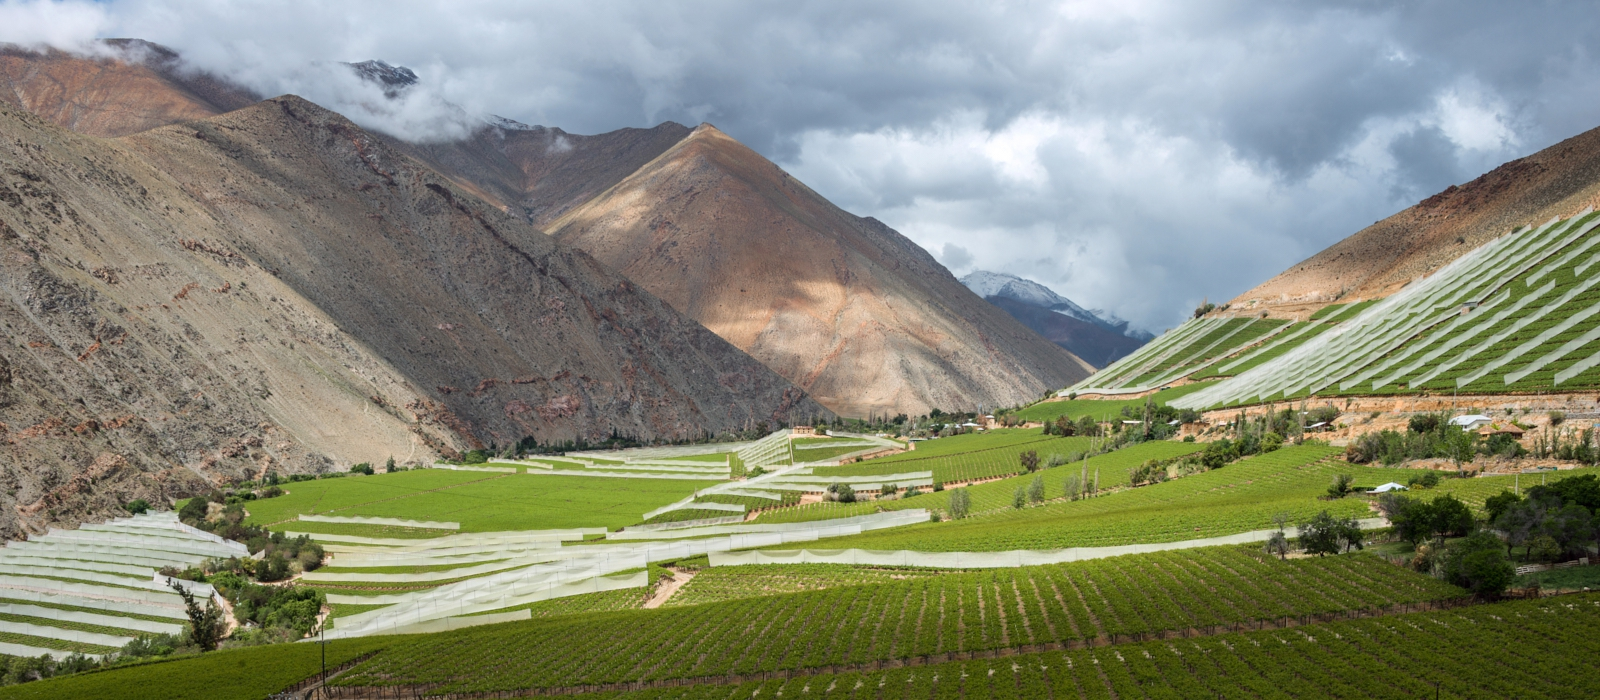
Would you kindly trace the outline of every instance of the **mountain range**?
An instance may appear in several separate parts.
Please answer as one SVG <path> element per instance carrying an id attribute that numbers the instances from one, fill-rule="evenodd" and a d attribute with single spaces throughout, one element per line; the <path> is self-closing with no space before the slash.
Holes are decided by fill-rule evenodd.
<path id="1" fill-rule="evenodd" d="M 99 58 L 10 48 L 0 52 L 0 316 L 5 320 L 0 355 L 0 530 L 9 535 L 113 513 L 130 497 L 158 501 L 263 473 L 319 471 L 391 457 L 411 463 L 525 440 L 682 439 L 753 426 L 832 417 L 1018 404 L 1087 376 L 1090 366 L 975 296 L 923 250 L 876 220 L 850 216 L 715 127 L 671 124 L 586 136 L 496 119 L 456 142 L 421 144 L 367 131 L 342 116 L 292 95 L 259 101 L 250 91 L 187 69 L 173 52 L 141 42 L 117 41 Z M 399 92 L 416 78 L 405 69 L 370 61 L 351 68 Z"/>
<path id="2" fill-rule="evenodd" d="M 1128 323 L 1104 311 L 1086 309 L 1039 283 L 1007 274 L 979 270 L 962 277 L 960 281 L 976 294 L 1003 310 L 1047 339 L 1098 367 L 1104 367 L 1139 348 L 1154 336 L 1147 332 L 1129 328 Z"/>

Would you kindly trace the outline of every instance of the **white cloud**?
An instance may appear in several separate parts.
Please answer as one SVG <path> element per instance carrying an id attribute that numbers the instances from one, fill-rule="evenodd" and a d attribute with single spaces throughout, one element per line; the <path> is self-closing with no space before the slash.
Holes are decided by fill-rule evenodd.
<path id="1" fill-rule="evenodd" d="M 89 50 L 95 39 L 102 37 L 109 23 L 104 6 L 91 2 L 74 1 L 64 2 L 51 2 L 47 0 L 0 0 L 0 42 L 12 43 L 29 46 L 49 46 L 69 50 L 84 51 Z"/>
<path id="2" fill-rule="evenodd" d="M 239 3 L 222 0 L 109 0 L 103 3 L 0 0 L 0 39 L 78 48 L 93 35 L 138 37 L 172 46 L 195 64 L 233 77 L 267 95 L 294 92 L 345 113 L 362 124 L 416 138 L 451 138 L 487 112 L 585 134 L 673 119 L 690 125 L 706 119 L 768 156 L 847 209 L 886 221 L 947 261 L 1034 277 L 1088 306 L 1106 308 L 1149 330 L 1172 325 L 1203 297 L 1226 299 L 1365 225 L 1442 188 L 1600 123 L 1600 66 L 1591 49 L 1600 21 L 1590 3 L 1417 2 L 1404 4 L 1156 1 L 1023 4 L 944 2 L 699 3 L 370 0 Z M 397 102 L 327 64 L 375 58 L 411 67 L 424 82 Z"/>

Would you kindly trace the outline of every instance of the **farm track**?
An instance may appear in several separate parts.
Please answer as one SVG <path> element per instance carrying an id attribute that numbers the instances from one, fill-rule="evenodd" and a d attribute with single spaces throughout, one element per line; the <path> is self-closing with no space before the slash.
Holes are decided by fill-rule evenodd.
<path id="1" fill-rule="evenodd" d="M 774 671 L 597 684 L 479 692 L 433 693 L 437 685 L 397 686 L 324 686 L 305 698 L 340 700 L 480 700 L 499 698 L 558 696 L 702 686 L 729 686 L 826 674 L 842 674 L 919 667 L 958 661 L 997 659 L 1032 653 L 1100 648 L 1141 642 L 1200 638 L 1251 631 L 1283 629 L 1348 620 L 1379 618 L 1411 613 L 1461 608 L 1485 604 L 1482 600 L 1466 597 L 1324 613 L 1251 620 L 1233 623 L 1128 634 L 1101 635 L 1096 638 L 1015 645 L 981 650 L 947 652 L 853 664 L 835 664 Z"/>

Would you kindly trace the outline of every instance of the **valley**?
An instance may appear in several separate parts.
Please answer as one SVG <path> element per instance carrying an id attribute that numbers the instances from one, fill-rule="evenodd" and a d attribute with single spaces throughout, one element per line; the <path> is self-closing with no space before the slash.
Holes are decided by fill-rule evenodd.
<path id="1" fill-rule="evenodd" d="M 1356 233 L 1222 305 L 1205 303 L 1180 325 L 1154 337 L 1024 277 L 976 269 L 959 278 L 941 260 L 883 222 L 849 213 L 717 126 L 667 123 L 587 135 L 484 116 L 466 137 L 406 140 L 294 95 L 260 97 L 156 45 L 119 39 L 94 56 L 8 47 L 0 55 L 0 454 L 0 698 L 446 699 L 566 695 L 609 699 L 790 696 L 870 698 L 1403 697 L 1564 698 L 1600 695 L 1589 666 L 1600 600 L 1600 230 L 1596 130 L 1503 166 Z M 337 65 L 401 98 L 422 81 L 412 69 L 372 61 Z"/>

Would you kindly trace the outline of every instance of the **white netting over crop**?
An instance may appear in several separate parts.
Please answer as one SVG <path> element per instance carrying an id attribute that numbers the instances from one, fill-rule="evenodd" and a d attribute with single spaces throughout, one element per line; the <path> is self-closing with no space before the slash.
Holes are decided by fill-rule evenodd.
<path id="1" fill-rule="evenodd" d="M 790 430 L 784 429 L 773 433 L 740 450 L 736 454 L 747 468 L 761 467 L 765 468 L 781 464 L 789 464 L 791 460 Z"/>
<path id="2" fill-rule="evenodd" d="M 70 622 L 156 634 L 179 634 L 184 627 L 179 623 L 166 623 L 117 615 L 108 615 L 33 605 L 0 603 L 0 614 L 49 620 Z"/>
<path id="3" fill-rule="evenodd" d="M 861 532 L 929 521 L 930 515 L 926 509 L 909 509 L 867 515 L 816 521 L 792 523 L 751 523 L 662 531 L 641 531 L 633 529 L 607 534 L 607 540 L 679 539 L 715 535 L 762 533 L 802 532 L 832 528 L 857 527 Z"/>
<path id="4" fill-rule="evenodd" d="M 182 621 L 187 619 L 180 600 L 174 597 L 171 604 L 150 604 L 76 595 L 65 593 L 50 593 L 14 588 L 0 589 L 0 598 L 19 601 L 25 601 L 56 605 L 63 605 L 107 611 L 111 613 L 122 613 L 162 617 Z"/>
<path id="5" fill-rule="evenodd" d="M 1554 350 L 1549 352 L 1515 372 L 1505 375 L 1504 380 L 1506 384 L 1511 384 L 1543 368 L 1552 362 L 1562 358 L 1595 341 L 1600 339 L 1600 326 L 1596 326 L 1582 335 L 1565 343 Z M 1600 311 L 1600 305 L 1597 305 L 1573 317 L 1575 320 L 1580 314 L 1584 320 Z M 1557 333 L 1551 333 L 1549 337 L 1554 337 Z M 1569 326 L 1561 330 L 1568 330 Z"/>
<path id="6" fill-rule="evenodd" d="M 818 549 L 715 552 L 709 555 L 711 566 L 820 563 L 935 568 L 1004 568 L 1056 564 L 1134 554 L 1265 541 L 1276 530 L 1261 530 L 1226 536 L 1176 542 L 1103 547 L 1087 547 L 1050 550 L 1015 550 L 992 552 L 926 552 L 903 550 L 884 551 L 855 549 L 833 550 Z M 1380 518 L 1359 521 L 1363 528 L 1384 527 L 1388 522 Z M 1287 529 L 1290 537 L 1298 536 L 1297 528 Z"/>
<path id="7" fill-rule="evenodd" d="M 22 657 L 35 658 L 48 655 L 58 660 L 63 659 L 76 653 L 66 651 L 5 642 L 0 642 L 0 654 Z M 103 655 L 93 654 L 83 654 L 83 656 L 97 660 Z"/>
<path id="8" fill-rule="evenodd" d="M 456 617 L 449 617 L 398 626 L 388 630 L 389 634 L 413 634 L 443 632 L 477 626 L 532 619 L 531 610 L 526 609 L 513 612 L 484 614 Z"/>
<path id="9" fill-rule="evenodd" d="M 120 647 L 132 641 L 133 637 L 112 635 L 29 623 L 0 620 L 0 633 L 19 634 L 48 639 L 52 639 L 111 647 Z"/>
<path id="10" fill-rule="evenodd" d="M 153 513 L 84 526 L 76 530 L 54 530 L 24 542 L 7 542 L 0 555 L 0 610 L 8 619 L 0 622 L 0 633 L 34 637 L 37 645 L 0 644 L 0 653 L 50 654 L 61 658 L 69 652 L 53 647 L 45 640 L 119 647 L 132 640 L 132 634 L 178 633 L 185 617 L 182 599 L 169 587 L 172 580 L 158 573 L 159 567 L 190 567 L 209 557 L 248 556 L 248 549 L 240 543 L 229 541 L 179 523 L 173 513 Z M 176 584 L 203 597 L 215 595 L 212 585 L 178 580 Z M 129 636 L 84 631 L 73 628 L 82 624 L 129 631 Z M 58 604 L 89 609 L 97 612 L 60 610 Z M 128 615 L 154 616 L 172 620 L 167 622 L 135 618 Z"/>
<path id="11" fill-rule="evenodd" d="M 328 516 L 309 514 L 299 514 L 298 521 L 306 522 L 377 525 L 429 529 L 460 530 L 460 523 L 456 522 L 421 521 L 394 518 L 349 516 Z"/>
<path id="12" fill-rule="evenodd" d="M 510 473 L 518 473 L 517 467 L 486 467 L 472 466 L 454 465 L 442 463 L 434 463 L 431 468 L 446 470 L 473 472 Z"/>
<path id="13" fill-rule="evenodd" d="M 1564 221 L 1552 221 L 1534 230 L 1521 229 L 1468 253 L 1428 277 L 1419 279 L 1346 321 L 1253 368 L 1173 401 L 1173 407 L 1200 409 L 1318 392 L 1333 385 L 1345 390 L 1370 382 L 1373 389 L 1396 383 L 1421 386 L 1540 320 L 1600 281 L 1587 278 L 1552 301 L 1546 295 L 1556 287 L 1546 284 L 1506 306 L 1512 282 L 1533 270 L 1533 280 L 1568 264 L 1596 243 L 1592 233 L 1600 218 L 1586 219 L 1582 216 Z M 1492 371 L 1519 358 L 1538 342 L 1496 359 L 1486 371 Z M 1570 323 L 1553 334 L 1543 334 L 1540 344 L 1573 327 Z M 1461 386 L 1488 373 L 1482 372 L 1460 379 Z"/>

